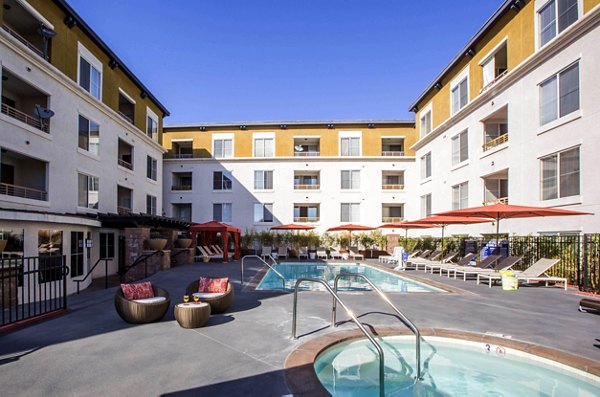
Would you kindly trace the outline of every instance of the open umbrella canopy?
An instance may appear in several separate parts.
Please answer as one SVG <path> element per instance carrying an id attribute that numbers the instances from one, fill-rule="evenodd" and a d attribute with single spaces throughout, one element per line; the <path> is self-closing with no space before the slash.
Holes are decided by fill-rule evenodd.
<path id="1" fill-rule="evenodd" d="M 352 231 L 368 231 L 373 230 L 376 228 L 360 225 L 350 224 L 346 224 L 327 229 L 328 232 L 343 231 L 348 231 L 349 233 L 349 246 L 351 246 L 352 240 Z"/>
<path id="2" fill-rule="evenodd" d="M 460 224 L 471 224 L 488 222 L 492 222 L 491 219 L 472 217 L 456 216 L 436 215 L 427 218 L 423 218 L 419 220 L 413 221 L 410 223 L 416 224 L 429 225 L 433 225 L 438 226 L 442 228 L 442 248 L 443 246 L 444 230 L 447 225 Z"/>
<path id="3" fill-rule="evenodd" d="M 498 203 L 493 205 L 468 208 L 464 209 L 449 211 L 438 214 L 436 216 L 455 216 L 475 218 L 487 218 L 496 221 L 496 243 L 498 243 L 499 229 L 499 222 L 501 219 L 522 218 L 533 217 L 556 216 L 581 215 L 594 215 L 591 213 L 561 209 L 530 206 L 524 206 Z"/>
<path id="4" fill-rule="evenodd" d="M 273 230 L 311 230 L 316 228 L 312 226 L 302 225 L 300 225 L 291 223 L 291 224 L 282 225 L 274 226 L 269 229 Z"/>
<path id="5" fill-rule="evenodd" d="M 417 229 L 436 228 L 441 226 L 433 224 L 420 224 L 412 222 L 406 221 L 402 221 L 404 222 L 392 223 L 384 224 L 379 226 L 378 228 L 389 228 L 393 229 L 396 228 L 405 229 L 405 247 L 408 240 L 408 229 Z"/>

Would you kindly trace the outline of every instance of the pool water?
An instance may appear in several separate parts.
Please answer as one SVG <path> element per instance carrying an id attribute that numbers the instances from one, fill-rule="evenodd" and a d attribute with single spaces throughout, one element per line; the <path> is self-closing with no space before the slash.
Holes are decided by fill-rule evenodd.
<path id="1" fill-rule="evenodd" d="M 301 263 L 285 262 L 273 266 L 285 279 L 285 288 L 281 279 L 270 268 L 256 289 L 261 290 L 293 290 L 297 278 L 317 278 L 325 280 L 332 288 L 336 275 L 342 273 L 358 273 L 363 274 L 367 277 L 379 288 L 385 292 L 443 292 L 443 290 L 399 276 L 393 273 L 362 264 L 328 264 L 323 262 L 313 263 L 299 262 Z M 371 289 L 368 284 L 359 278 L 346 277 L 341 279 L 338 284 L 339 290 L 354 291 L 366 291 Z M 301 284 L 301 290 L 325 290 L 323 285 L 306 282 Z"/>
<path id="2" fill-rule="evenodd" d="M 484 396 L 488 397 L 513 396 L 525 397 L 536 396 L 572 396 L 585 397 L 600 396 L 600 378 L 561 364 L 519 351 L 494 345 L 435 337 L 428 337 L 421 344 L 422 380 L 415 383 L 415 337 L 392 336 L 378 339 L 384 351 L 385 361 L 385 396 L 445 396 Z M 367 339 L 358 339 L 334 345 L 320 354 L 313 365 L 320 381 L 333 396 L 344 397 L 377 396 L 379 392 L 379 362 L 376 350 Z"/>

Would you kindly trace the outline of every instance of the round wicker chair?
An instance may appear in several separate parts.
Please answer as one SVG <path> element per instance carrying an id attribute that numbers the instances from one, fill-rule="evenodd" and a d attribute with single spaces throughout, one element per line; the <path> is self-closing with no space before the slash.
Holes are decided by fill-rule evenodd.
<path id="1" fill-rule="evenodd" d="M 159 320 L 165 315 L 169 308 L 171 302 L 169 293 L 163 289 L 152 285 L 155 297 L 166 297 L 165 301 L 154 303 L 140 303 L 129 300 L 124 297 L 122 290 L 118 288 L 115 295 L 115 307 L 120 317 L 126 322 L 134 324 L 140 324 L 154 322 Z"/>
<path id="2" fill-rule="evenodd" d="M 210 304 L 212 314 L 225 312 L 231 305 L 233 301 L 234 295 L 234 291 L 231 282 L 227 282 L 227 290 L 225 294 L 221 296 L 213 298 L 204 298 L 200 300 Z M 193 293 L 198 292 L 199 284 L 199 280 L 195 280 L 188 285 L 186 289 L 186 295 L 192 295 Z"/>

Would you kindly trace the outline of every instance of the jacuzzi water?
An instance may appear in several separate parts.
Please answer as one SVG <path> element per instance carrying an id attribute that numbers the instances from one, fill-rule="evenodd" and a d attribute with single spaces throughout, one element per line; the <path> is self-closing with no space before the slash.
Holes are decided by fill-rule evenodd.
<path id="1" fill-rule="evenodd" d="M 300 262 L 300 263 L 286 262 L 273 266 L 277 271 L 285 277 L 285 288 L 281 279 L 270 268 L 256 289 L 261 290 L 292 290 L 298 278 L 317 278 L 325 280 L 332 288 L 336 275 L 342 273 L 360 273 L 366 276 L 380 289 L 385 292 L 443 292 L 443 290 L 399 276 L 395 274 L 362 264 L 329 264 L 321 262 L 315 263 Z M 338 286 L 340 290 L 362 291 L 371 290 L 370 286 L 360 278 L 345 277 L 339 280 Z M 302 290 L 324 290 L 323 286 L 317 283 L 306 282 L 300 285 Z"/>
<path id="2" fill-rule="evenodd" d="M 378 339 L 384 351 L 385 363 L 385 396 L 468 396 L 487 397 L 514 396 L 523 397 L 538 396 L 573 397 L 600 397 L 600 378 L 553 361 L 512 349 L 482 343 L 435 337 L 428 337 L 421 344 L 422 380 L 415 383 L 415 337 L 393 336 Z M 379 362 L 376 350 L 367 339 L 357 339 L 332 346 L 320 354 L 313 365 L 320 381 L 333 396 L 379 396 Z"/>

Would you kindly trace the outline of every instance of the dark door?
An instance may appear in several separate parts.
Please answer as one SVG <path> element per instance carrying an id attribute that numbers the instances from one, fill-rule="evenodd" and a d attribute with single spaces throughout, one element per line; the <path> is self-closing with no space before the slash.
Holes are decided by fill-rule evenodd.
<path id="1" fill-rule="evenodd" d="M 75 277 L 83 275 L 84 263 L 84 232 L 71 232 L 71 267 L 70 269 L 71 277 Z"/>

